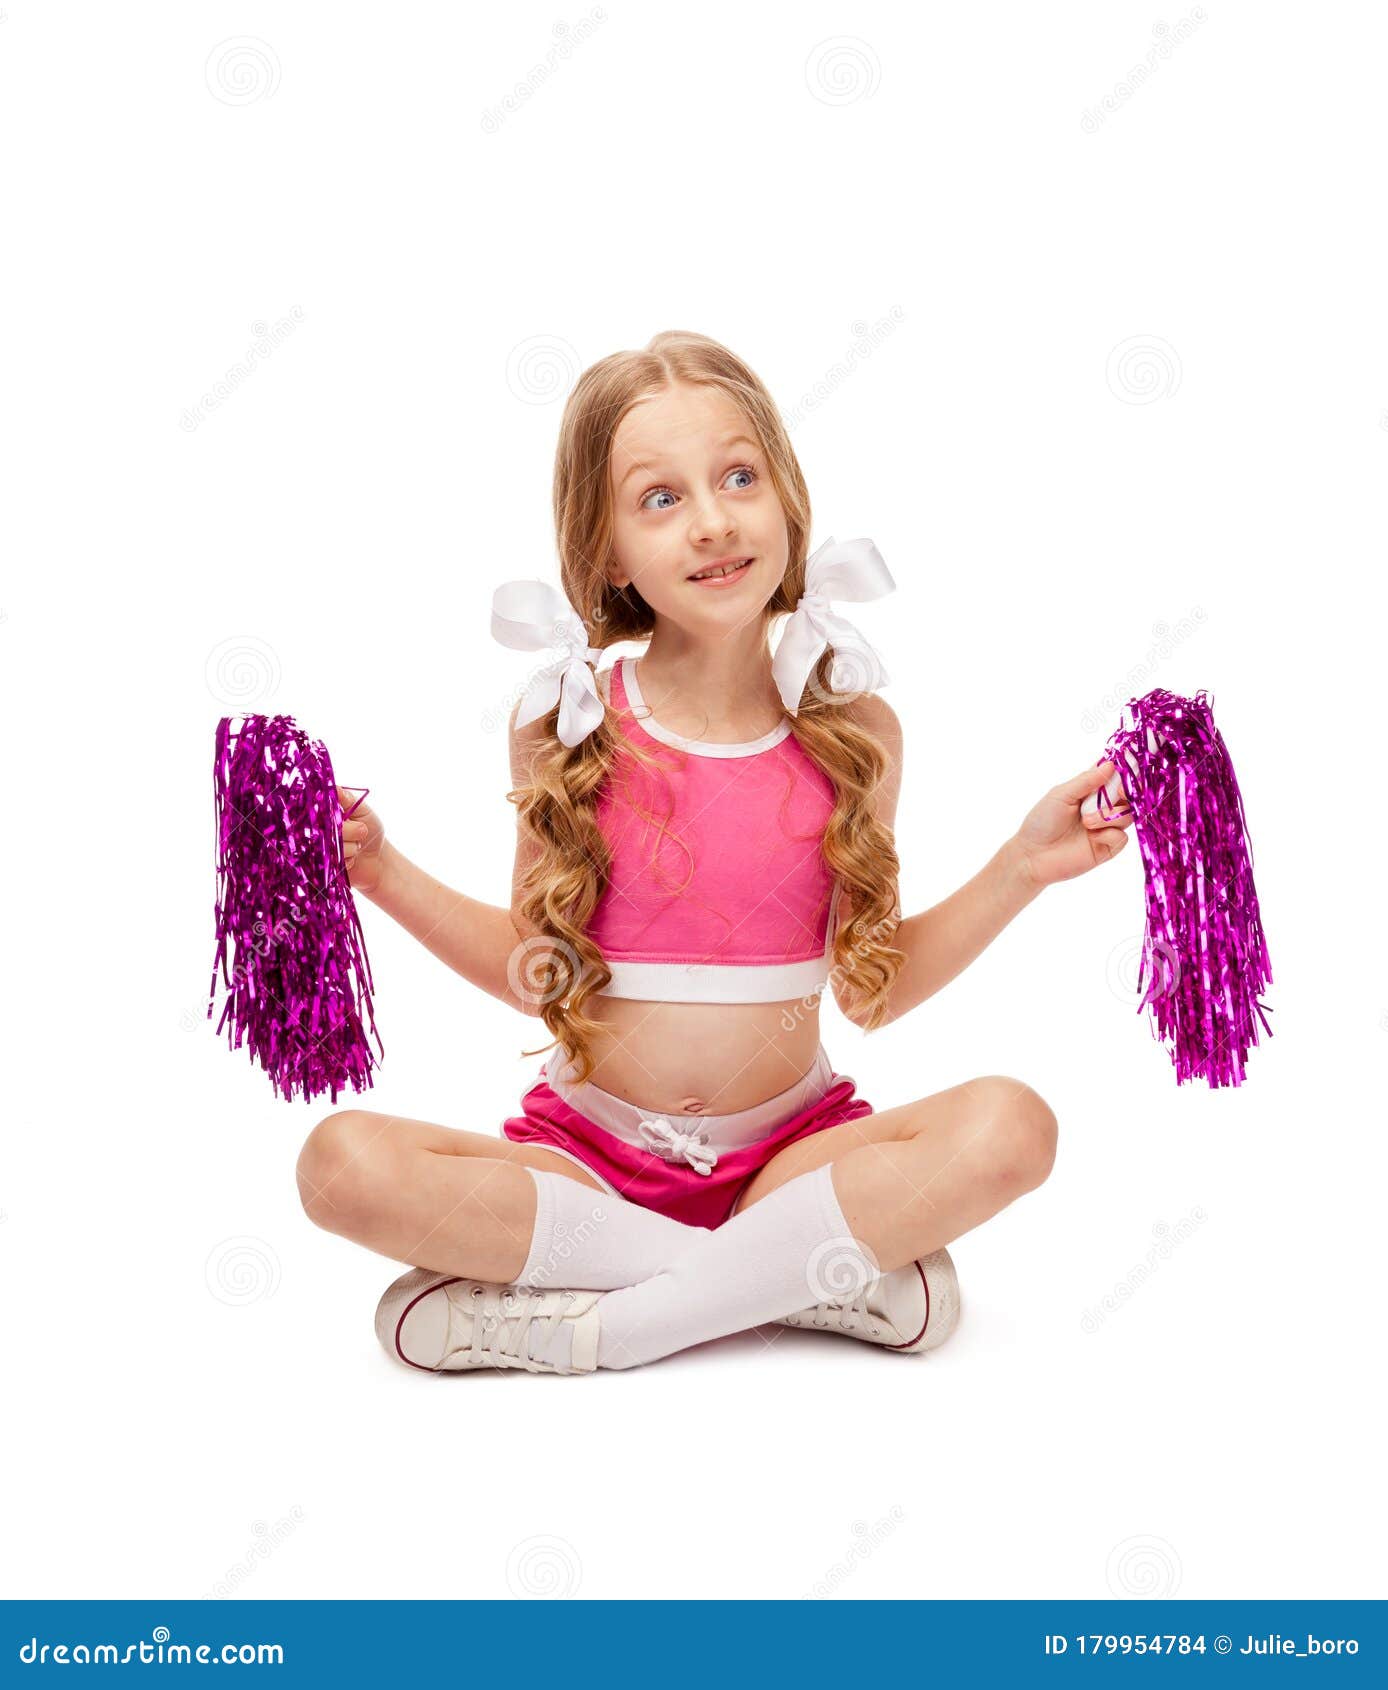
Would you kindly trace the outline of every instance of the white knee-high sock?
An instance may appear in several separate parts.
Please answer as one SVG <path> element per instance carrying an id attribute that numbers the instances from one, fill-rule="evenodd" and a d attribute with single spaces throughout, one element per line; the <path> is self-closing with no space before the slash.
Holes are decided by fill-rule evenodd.
<path id="1" fill-rule="evenodd" d="M 880 1272 L 873 1257 L 851 1234 L 833 1186 L 829 1164 L 794 1179 L 714 1230 L 705 1230 L 663 1270 L 639 1284 L 611 1291 L 599 1301 L 598 1367 L 620 1369 L 640 1365 L 689 1346 L 769 1321 L 822 1301 L 851 1298 Z"/>
<path id="2" fill-rule="evenodd" d="M 528 1257 L 515 1283 L 538 1289 L 557 1287 L 604 1290 L 632 1286 L 656 1274 L 695 1240 L 708 1236 L 708 1229 L 689 1225 L 555 1173 L 528 1168 L 536 1187 L 537 1203 L 534 1229 Z"/>

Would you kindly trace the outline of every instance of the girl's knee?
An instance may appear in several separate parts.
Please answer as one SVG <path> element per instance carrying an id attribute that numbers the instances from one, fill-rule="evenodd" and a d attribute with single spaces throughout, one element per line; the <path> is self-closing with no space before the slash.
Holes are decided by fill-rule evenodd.
<path id="1" fill-rule="evenodd" d="M 1049 1105 L 1030 1085 L 1008 1076 L 988 1076 L 975 1082 L 984 1102 L 991 1155 L 990 1161 L 1002 1179 L 1016 1192 L 1031 1190 L 1043 1183 L 1053 1169 L 1058 1143 L 1058 1120 Z"/>
<path id="2" fill-rule="evenodd" d="M 313 1128 L 301 1151 L 296 1168 L 296 1177 L 303 1209 L 315 1223 L 331 1231 L 349 1230 L 360 1224 L 375 1187 L 373 1144 L 380 1136 L 380 1123 L 364 1111 L 348 1109 L 327 1116 Z"/>

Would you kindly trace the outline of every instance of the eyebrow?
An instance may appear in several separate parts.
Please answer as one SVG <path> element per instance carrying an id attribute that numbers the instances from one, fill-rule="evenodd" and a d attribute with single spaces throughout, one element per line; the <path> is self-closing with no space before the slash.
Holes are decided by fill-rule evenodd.
<path id="1" fill-rule="evenodd" d="M 654 473 L 654 466 L 664 461 L 657 453 L 650 463 L 640 462 L 633 464 L 628 470 L 618 485 L 619 491 L 632 476 L 640 472 Z M 718 443 L 716 450 L 722 452 L 737 444 L 745 444 L 759 450 L 758 443 L 746 435 L 740 434 L 728 438 Z"/>

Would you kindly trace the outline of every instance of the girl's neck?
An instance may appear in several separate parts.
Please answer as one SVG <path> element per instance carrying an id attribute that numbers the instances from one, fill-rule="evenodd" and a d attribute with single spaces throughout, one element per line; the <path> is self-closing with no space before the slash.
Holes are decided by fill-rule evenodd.
<path id="1" fill-rule="evenodd" d="M 775 728 L 784 713 L 772 675 L 764 624 L 759 621 L 713 640 L 692 638 L 675 626 L 658 621 L 646 651 L 639 658 L 639 684 L 648 707 L 663 725 L 683 735 L 735 742 L 757 738 Z"/>

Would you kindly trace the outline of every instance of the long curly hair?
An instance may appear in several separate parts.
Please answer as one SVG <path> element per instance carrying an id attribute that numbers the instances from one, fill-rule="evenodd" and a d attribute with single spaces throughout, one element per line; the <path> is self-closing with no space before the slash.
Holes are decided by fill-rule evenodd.
<path id="1" fill-rule="evenodd" d="M 656 619 L 633 582 L 618 590 L 608 580 L 614 529 L 608 462 L 616 429 L 634 403 L 677 382 L 719 389 L 741 408 L 766 457 L 788 529 L 788 568 L 763 613 L 768 636 L 776 617 L 793 612 L 803 592 L 811 511 L 806 483 L 775 404 L 757 375 L 721 344 L 690 331 L 658 333 L 644 349 L 617 352 L 586 369 L 567 400 L 560 429 L 552 486 L 562 589 L 598 648 L 647 637 Z M 507 794 L 531 849 L 516 908 L 528 924 L 553 943 L 527 954 L 527 976 L 544 983 L 528 997 L 583 1082 L 593 1073 L 592 1040 L 603 1028 L 583 1007 L 613 976 L 585 930 L 607 885 L 611 856 L 596 817 L 599 794 L 625 754 L 651 764 L 660 762 L 617 729 L 617 708 L 609 703 L 602 724 L 571 749 L 555 735 L 558 705 L 542 720 L 549 733 L 528 763 L 529 780 Z M 882 1024 L 887 994 L 906 957 L 888 943 L 899 921 L 898 860 L 891 832 L 873 815 L 872 798 L 887 769 L 887 752 L 851 711 L 859 692 L 834 694 L 829 683 L 832 654 L 826 650 L 808 678 L 797 715 L 784 714 L 796 739 L 833 785 L 836 800 L 821 843 L 824 860 L 843 885 L 831 972 L 868 1029 Z"/>

